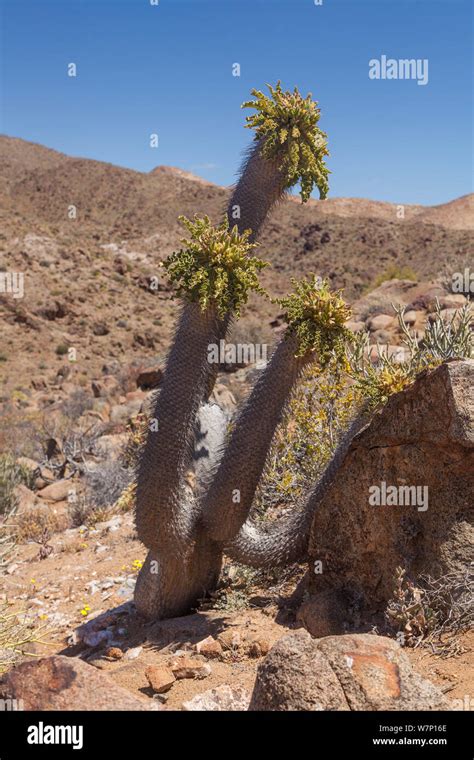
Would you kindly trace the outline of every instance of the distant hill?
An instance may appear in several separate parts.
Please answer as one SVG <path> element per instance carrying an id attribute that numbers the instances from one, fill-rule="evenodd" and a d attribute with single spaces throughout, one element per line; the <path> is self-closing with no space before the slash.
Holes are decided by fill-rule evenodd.
<path id="1" fill-rule="evenodd" d="M 178 215 L 208 214 L 216 223 L 222 218 L 229 190 L 212 184 L 181 169 L 159 166 L 147 174 L 89 159 L 69 157 L 51 149 L 15 138 L 2 136 L 0 142 L 0 267 L 25 271 L 25 298 L 18 301 L 0 295 L 3 353 L 9 354 L 7 364 L 0 363 L 0 372 L 14 375 L 37 365 L 40 359 L 58 361 L 55 351 L 59 343 L 78 345 L 86 374 L 90 365 L 162 353 L 166 348 L 177 308 L 164 279 L 157 294 L 147 288 L 147 277 L 162 273 L 158 264 L 177 247 L 184 232 L 177 221 Z M 452 272 L 468 265 L 472 249 L 473 195 L 432 207 L 405 205 L 405 219 L 397 219 L 397 205 L 370 200 L 337 198 L 303 204 L 291 196 L 274 211 L 261 236 L 259 254 L 273 265 L 263 272 L 263 284 L 276 296 L 288 291 L 291 277 L 314 271 L 329 278 L 334 287 L 343 288 L 349 301 L 359 297 L 380 274 L 410 267 L 420 280 L 432 279 L 448 265 Z M 275 317 L 275 307 L 261 299 L 251 299 L 245 318 L 266 326 Z M 78 211 L 75 220 L 67 216 L 71 205 Z"/>

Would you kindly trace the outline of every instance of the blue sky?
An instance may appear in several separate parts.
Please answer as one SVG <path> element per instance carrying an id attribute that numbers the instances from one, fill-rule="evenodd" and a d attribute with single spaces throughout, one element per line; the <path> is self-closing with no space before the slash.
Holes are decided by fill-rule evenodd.
<path id="1" fill-rule="evenodd" d="M 311 0 L 160 0 L 156 7 L 147 0 L 2 0 L 1 132 L 74 154 L 146 171 L 160 164 L 179 166 L 224 186 L 234 181 L 242 150 L 253 135 L 243 127 L 246 112 L 239 109 L 251 89 L 281 80 L 285 89 L 297 85 L 302 93 L 312 92 L 322 111 L 320 126 L 329 136 L 330 197 L 351 196 L 410 203 L 441 203 L 471 191 L 472 155 L 472 24 L 469 0 L 324 0 L 320 7 Z M 429 82 L 425 87 L 412 80 L 370 80 L 368 60 L 381 57 L 428 59 Z M 77 65 L 77 77 L 67 77 L 67 65 L 72 62 Z M 159 135 L 159 148 L 148 145 L 151 132 Z M 240 63 L 241 77 L 232 77 L 232 63 Z"/>

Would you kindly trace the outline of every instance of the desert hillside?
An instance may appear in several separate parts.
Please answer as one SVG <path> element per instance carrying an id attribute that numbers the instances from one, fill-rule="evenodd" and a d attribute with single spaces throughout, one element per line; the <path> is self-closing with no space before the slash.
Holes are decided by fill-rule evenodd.
<path id="1" fill-rule="evenodd" d="M 0 296 L 3 339 L 1 371 L 5 396 L 21 380 L 41 379 L 51 366 L 54 370 L 64 346 L 76 348 L 78 367 L 88 380 L 106 363 L 158 358 L 166 351 L 177 307 L 160 269 L 160 262 L 178 246 L 182 232 L 177 216 L 207 213 L 215 222 L 220 219 L 229 190 L 211 184 L 180 169 L 160 166 L 146 174 L 96 161 L 72 157 L 17 138 L 0 137 L 0 268 L 25 273 L 25 295 L 22 299 Z M 447 266 L 451 272 L 466 267 L 473 226 L 472 195 L 436 207 L 404 206 L 405 219 L 397 218 L 398 205 L 361 199 L 333 199 L 301 205 L 294 196 L 281 204 L 269 221 L 262 236 L 259 255 L 272 263 L 263 273 L 263 284 L 273 296 L 288 291 L 290 278 L 312 271 L 328 277 L 334 287 L 343 287 L 346 298 L 352 301 L 372 287 L 375 279 L 386 273 L 407 272 L 419 280 L 433 279 Z M 256 329 L 267 338 L 276 317 L 275 307 L 262 299 L 251 300 L 243 320 L 254 339 Z"/>

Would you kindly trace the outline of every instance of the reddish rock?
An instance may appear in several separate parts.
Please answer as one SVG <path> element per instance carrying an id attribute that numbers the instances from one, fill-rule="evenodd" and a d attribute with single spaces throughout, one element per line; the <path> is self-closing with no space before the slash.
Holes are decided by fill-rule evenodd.
<path id="1" fill-rule="evenodd" d="M 163 693 L 169 690 L 172 686 L 176 679 L 176 678 L 171 669 L 167 666 L 149 665 L 145 671 L 145 675 L 152 689 L 158 693 Z"/>
<path id="2" fill-rule="evenodd" d="M 210 675 L 211 671 L 211 668 L 209 664 L 199 659 L 185 656 L 175 657 L 171 662 L 169 666 L 176 679 L 192 678 L 193 679 L 203 679 Z"/>
<path id="3" fill-rule="evenodd" d="M 159 709 L 158 705 L 151 700 L 147 701 L 133 695 L 118 685 L 103 672 L 77 658 L 55 655 L 22 664 L 9 670 L 0 683 L 0 697 L 22 700 L 25 710 L 44 711 L 62 711 L 83 710 L 87 711 L 116 710 L 121 711 Z"/>
<path id="4" fill-rule="evenodd" d="M 105 656 L 114 660 L 118 660 L 122 658 L 124 654 L 124 652 L 118 647 L 110 647 L 105 651 Z"/>
<path id="5" fill-rule="evenodd" d="M 148 390 L 156 388 L 160 385 L 163 377 L 163 372 L 160 368 L 154 367 L 149 367 L 142 370 L 138 375 L 136 380 L 137 387 L 143 390 Z"/>
<path id="6" fill-rule="evenodd" d="M 247 644 L 248 654 L 252 657 L 261 657 L 267 655 L 270 649 L 270 642 L 265 638 L 261 636 L 253 636 L 248 639 Z"/>
<path id="7" fill-rule="evenodd" d="M 240 632 L 238 630 L 228 629 L 218 635 L 217 639 L 221 644 L 223 648 L 227 650 L 231 649 L 236 650 L 241 646 L 242 640 Z"/>
<path id="8" fill-rule="evenodd" d="M 219 641 L 218 641 L 211 636 L 209 636 L 196 644 L 196 652 L 208 658 L 219 658 L 222 654 L 222 647 Z"/>

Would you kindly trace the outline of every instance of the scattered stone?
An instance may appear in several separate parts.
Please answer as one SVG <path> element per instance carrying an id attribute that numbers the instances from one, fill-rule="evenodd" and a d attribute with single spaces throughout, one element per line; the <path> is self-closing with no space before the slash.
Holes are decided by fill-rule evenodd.
<path id="1" fill-rule="evenodd" d="M 82 640 L 85 645 L 90 647 L 95 648 L 110 641 L 113 635 L 111 631 L 105 630 L 101 630 L 99 631 L 91 631 L 84 634 Z"/>
<path id="2" fill-rule="evenodd" d="M 49 485 L 41 490 L 38 495 L 43 499 L 51 501 L 60 501 L 67 500 L 69 492 L 74 489 L 74 484 L 71 480 L 63 479 Z"/>
<path id="3" fill-rule="evenodd" d="M 152 689 L 158 693 L 162 693 L 168 691 L 176 680 L 176 678 L 172 671 L 169 667 L 162 665 L 161 666 L 155 665 L 149 665 L 145 671 L 145 675 Z"/>
<path id="4" fill-rule="evenodd" d="M 140 646 L 127 650 L 124 656 L 124 659 L 129 660 L 133 660 L 138 658 L 142 652 L 143 648 Z"/>
<path id="5" fill-rule="evenodd" d="M 110 519 L 106 521 L 96 523 L 95 528 L 100 531 L 106 530 L 110 532 L 116 532 L 120 527 L 122 523 L 122 518 L 120 515 L 116 515 Z M 102 588 L 105 588 L 105 585 L 103 583 Z"/>
<path id="6" fill-rule="evenodd" d="M 405 312 L 404 316 L 404 320 L 405 322 L 408 326 L 412 326 L 420 317 L 424 317 L 422 312 L 418 312 L 414 310 L 410 310 Z"/>
<path id="7" fill-rule="evenodd" d="M 439 298 L 440 307 L 446 309 L 457 309 L 461 308 L 466 304 L 467 300 L 465 295 L 460 293 L 458 294 L 451 294 L 445 295 Z"/>
<path id="8" fill-rule="evenodd" d="M 225 684 L 196 695 L 191 699 L 181 704 L 184 711 L 247 711 L 249 707 L 251 693 L 241 687 L 233 687 Z"/>
<path id="9" fill-rule="evenodd" d="M 44 506 L 40 500 L 39 500 L 34 492 L 29 489 L 23 484 L 19 484 L 14 489 L 14 495 L 17 501 L 17 513 L 24 513 L 29 512 L 39 505 Z"/>
<path id="10" fill-rule="evenodd" d="M 222 654 L 222 647 L 219 641 L 215 639 L 211 636 L 209 636 L 196 644 L 196 652 L 208 658 L 219 658 Z"/>
<path id="11" fill-rule="evenodd" d="M 258 658 L 267 655 L 270 650 L 270 642 L 266 638 L 262 637 L 253 637 L 248 640 L 248 654 L 252 657 Z"/>
<path id="12" fill-rule="evenodd" d="M 106 323 L 101 321 L 96 323 L 92 326 L 92 331 L 94 335 L 99 336 L 104 336 L 108 334 L 109 334 L 110 330 L 106 324 Z"/>
<path id="13" fill-rule="evenodd" d="M 19 465 L 26 469 L 33 474 L 40 471 L 40 464 L 34 460 L 28 457 L 20 456 L 16 460 Z"/>
<path id="14" fill-rule="evenodd" d="M 110 412 L 110 421 L 114 424 L 125 424 L 140 411 L 142 403 L 142 399 L 134 399 L 126 403 L 113 405 Z"/>
<path id="15" fill-rule="evenodd" d="M 163 376 L 163 372 L 160 368 L 152 367 L 148 367 L 140 372 L 137 377 L 136 382 L 137 387 L 143 390 L 150 390 L 158 387 L 162 380 Z"/>
<path id="16" fill-rule="evenodd" d="M 386 344 L 390 343 L 391 333 L 385 329 L 381 329 L 373 332 L 371 337 L 376 344 Z"/>
<path id="17" fill-rule="evenodd" d="M 105 651 L 105 656 L 110 658 L 114 660 L 118 660 L 122 658 L 124 654 L 122 650 L 119 647 L 115 646 L 111 646 Z"/>
<path id="18" fill-rule="evenodd" d="M 69 635 L 67 639 L 67 642 L 68 646 L 74 646 L 78 644 L 80 640 L 76 630 L 73 630 Z"/>
<path id="19" fill-rule="evenodd" d="M 368 320 L 368 327 L 370 331 L 374 332 L 378 330 L 385 330 L 394 326 L 394 317 L 389 315 L 384 314 L 380 314 L 373 317 Z"/>
<path id="20" fill-rule="evenodd" d="M 227 629 L 218 635 L 217 638 L 220 643 L 224 649 L 230 649 L 237 650 L 241 645 L 242 641 L 240 633 L 238 630 Z"/>
<path id="21" fill-rule="evenodd" d="M 211 674 L 211 667 L 208 663 L 196 658 L 181 656 L 173 659 L 169 666 L 176 679 L 183 679 L 187 678 L 196 679 L 203 679 Z"/>

